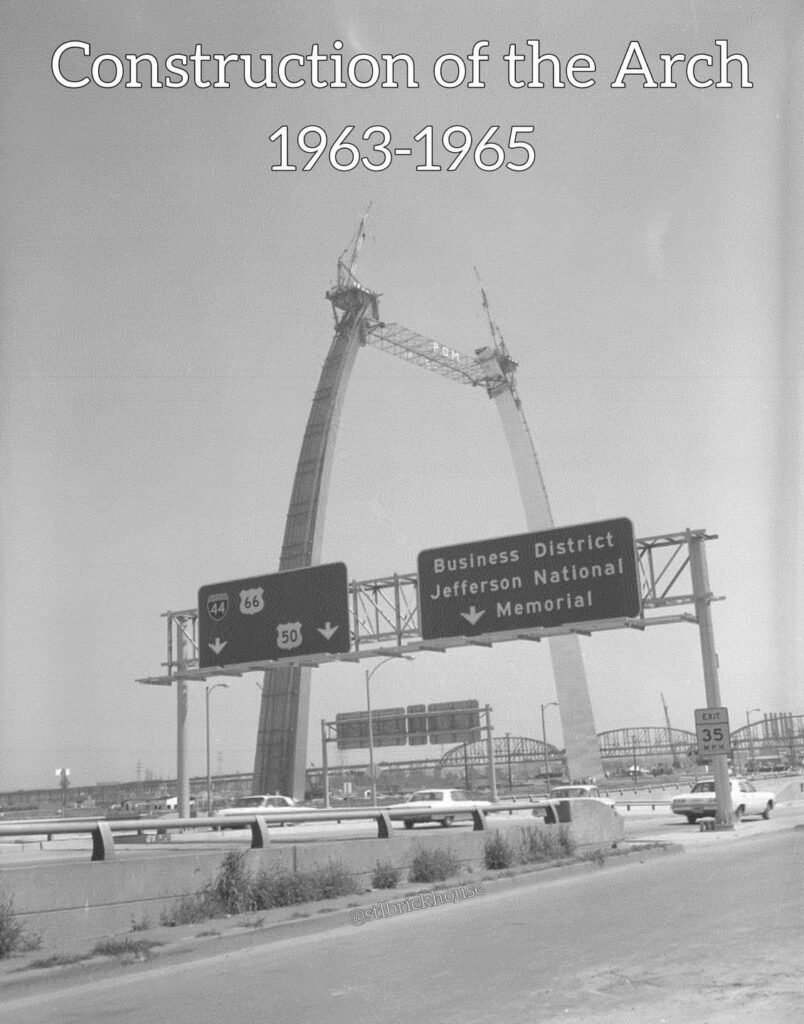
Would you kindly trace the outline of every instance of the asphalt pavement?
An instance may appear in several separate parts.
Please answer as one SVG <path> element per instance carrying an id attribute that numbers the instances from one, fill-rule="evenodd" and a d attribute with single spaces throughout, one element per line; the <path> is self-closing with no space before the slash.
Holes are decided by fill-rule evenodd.
<path id="1" fill-rule="evenodd" d="M 190 926 L 137 933 L 143 944 L 165 942 L 148 953 L 40 971 L 1 969 L 0 984 L 4 1005 L 16 1024 L 171 1020 L 172 1024 L 203 1024 L 229 1016 L 266 1016 L 292 1023 L 326 1018 L 332 1024 L 382 1019 L 390 1024 L 435 1021 L 487 1024 L 499 1021 L 583 1024 L 622 1024 L 652 1021 L 670 1024 L 793 1024 L 802 1018 L 800 977 L 804 964 L 800 902 L 804 806 L 784 806 L 768 821 L 742 820 L 733 831 L 709 832 L 643 811 L 633 812 L 627 827 L 640 833 L 601 863 L 590 862 L 532 872 L 475 874 L 475 897 L 420 904 L 431 913 L 367 913 L 369 908 L 414 896 L 427 886 L 404 886 L 307 906 Z M 444 883 L 452 891 L 469 880 Z M 661 831 L 674 841 L 659 842 Z"/>

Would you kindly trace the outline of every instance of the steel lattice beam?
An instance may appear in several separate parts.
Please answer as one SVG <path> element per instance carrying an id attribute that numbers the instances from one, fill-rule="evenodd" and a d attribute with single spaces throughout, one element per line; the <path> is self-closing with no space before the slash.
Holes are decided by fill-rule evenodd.
<path id="1" fill-rule="evenodd" d="M 694 602 L 690 572 L 689 540 L 696 537 L 705 540 L 717 539 L 717 535 L 709 534 L 704 530 L 688 530 L 683 533 L 669 534 L 639 539 L 637 543 L 638 564 L 643 605 L 650 608 L 658 608 Z M 686 589 L 678 590 L 682 579 L 686 585 Z"/>
<path id="2" fill-rule="evenodd" d="M 483 367 L 474 359 L 395 323 L 368 322 L 365 332 L 365 343 L 381 351 L 387 352 L 416 366 L 436 372 L 448 379 L 474 386 L 482 386 L 488 390 L 490 382 Z"/>
<path id="3" fill-rule="evenodd" d="M 517 640 L 536 641 L 568 633 L 587 635 L 599 631 L 623 628 L 642 629 L 651 626 L 696 621 L 695 616 L 687 613 L 643 617 L 639 619 L 614 620 L 550 629 L 534 628 L 530 630 L 473 637 L 460 637 L 426 643 L 421 640 L 418 609 L 418 580 L 415 572 L 350 583 L 350 595 L 352 651 L 345 654 L 308 656 L 297 663 L 315 666 L 334 661 L 357 661 L 363 658 L 426 651 L 445 651 L 453 647 L 491 644 Z M 646 610 L 695 603 L 691 584 L 683 576 L 690 560 L 681 551 L 691 535 L 714 539 L 702 530 L 636 540 L 644 606 Z M 218 675 L 239 675 L 243 673 L 216 669 L 197 670 L 196 609 L 164 613 L 168 621 L 168 642 L 167 675 L 139 680 L 144 683 L 169 685 L 177 678 L 205 678 Z M 179 633 L 186 641 L 195 658 L 180 665 L 176 659 Z M 263 671 L 269 663 L 254 664 L 253 671 Z M 656 557 L 657 551 L 662 551 L 662 559 Z"/>

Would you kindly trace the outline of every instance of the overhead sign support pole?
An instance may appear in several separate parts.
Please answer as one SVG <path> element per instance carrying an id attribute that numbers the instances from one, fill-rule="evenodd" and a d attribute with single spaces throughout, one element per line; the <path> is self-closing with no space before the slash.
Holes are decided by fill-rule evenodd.
<path id="1" fill-rule="evenodd" d="M 189 696 L 187 680 L 178 675 L 176 688 L 177 700 L 177 811 L 180 818 L 190 817 L 190 792 L 187 751 L 187 729 Z M 181 621 L 177 632 L 177 666 L 180 673 L 194 657 L 185 629 L 185 624 Z"/>
<path id="2" fill-rule="evenodd" d="M 491 707 L 487 704 L 484 709 L 486 725 L 485 727 L 486 735 L 489 779 L 491 800 L 494 804 L 498 802 L 498 796 L 496 778 L 496 768 L 494 755 L 493 728 L 491 722 Z"/>
<path id="3" fill-rule="evenodd" d="M 326 721 L 322 718 L 321 724 L 322 760 L 322 777 L 323 785 L 324 809 L 330 809 L 329 771 L 327 746 L 328 742 Z"/>
<path id="4" fill-rule="evenodd" d="M 701 647 L 707 708 L 721 708 L 721 701 L 718 672 L 718 659 L 715 647 L 713 625 L 710 605 L 714 598 L 710 589 L 703 536 L 687 531 L 687 540 L 690 559 L 690 572 Z M 731 791 L 726 754 L 713 754 L 712 759 L 716 801 L 715 828 L 730 829 L 735 827 L 731 803 Z"/>

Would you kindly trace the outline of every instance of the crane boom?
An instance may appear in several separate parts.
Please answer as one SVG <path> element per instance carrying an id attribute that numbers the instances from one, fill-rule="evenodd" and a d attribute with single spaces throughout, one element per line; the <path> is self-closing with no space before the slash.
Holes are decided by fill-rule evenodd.
<path id="1" fill-rule="evenodd" d="M 488 391 L 489 383 L 486 370 L 477 360 L 395 323 L 375 322 L 366 324 L 365 343 L 382 351 L 388 352 L 403 360 L 437 373 L 449 379 L 474 386 L 484 386 Z"/>

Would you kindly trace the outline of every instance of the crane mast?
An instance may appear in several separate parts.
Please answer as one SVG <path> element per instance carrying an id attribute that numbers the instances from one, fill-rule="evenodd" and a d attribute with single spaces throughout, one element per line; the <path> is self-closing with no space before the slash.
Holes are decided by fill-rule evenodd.
<path id="1" fill-rule="evenodd" d="M 671 762 L 673 767 L 678 767 L 678 760 L 673 741 L 673 736 L 668 707 L 664 695 L 660 691 L 660 697 L 662 702 L 667 731 L 668 743 L 671 753 Z"/>

